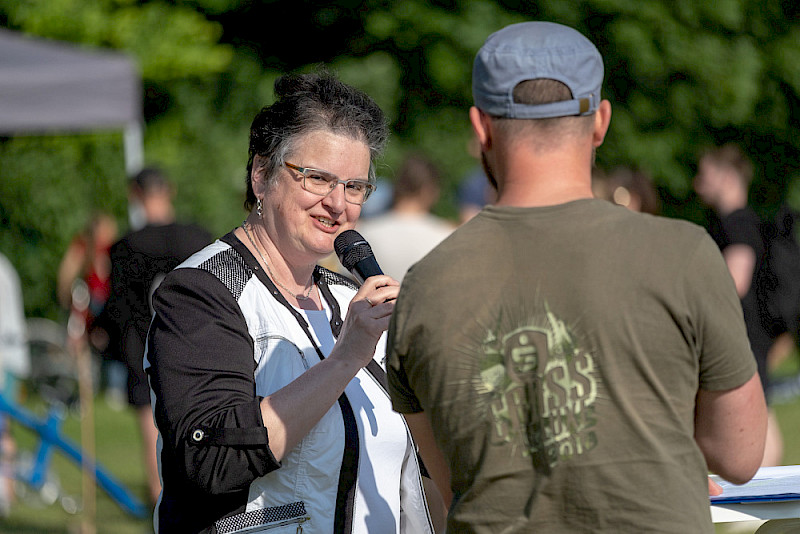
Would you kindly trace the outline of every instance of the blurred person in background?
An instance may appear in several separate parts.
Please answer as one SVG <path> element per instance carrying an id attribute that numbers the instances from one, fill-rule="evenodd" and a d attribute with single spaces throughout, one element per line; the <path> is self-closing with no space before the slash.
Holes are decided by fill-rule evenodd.
<path id="1" fill-rule="evenodd" d="M 625 166 L 619 166 L 614 168 L 608 173 L 597 172 L 593 174 L 593 188 L 596 184 L 596 196 L 610 201 L 634 211 L 656 215 L 660 213 L 660 200 L 656 189 L 650 176 L 643 171 Z"/>
<path id="2" fill-rule="evenodd" d="M 728 144 L 705 151 L 699 159 L 694 188 L 700 200 L 712 210 L 709 231 L 722 253 L 740 299 L 751 347 L 756 360 L 761 381 L 766 395 L 769 387 L 768 356 L 773 340 L 762 320 L 755 281 L 766 252 L 761 230 L 762 220 L 748 204 L 749 189 L 753 175 L 752 163 L 740 147 L 734 144 Z M 774 411 L 770 408 L 767 441 L 762 466 L 781 465 L 783 450 L 783 440 Z"/>
<path id="3" fill-rule="evenodd" d="M 389 212 L 361 221 L 358 226 L 358 230 L 370 245 L 384 273 L 399 281 L 402 281 L 407 269 L 450 234 L 455 227 L 452 223 L 430 213 L 440 194 L 440 171 L 430 159 L 420 154 L 412 154 L 406 157 L 398 172 L 393 188 L 393 199 Z"/>
<path id="4" fill-rule="evenodd" d="M 244 223 L 169 273 L 153 297 L 155 313 L 148 337 L 146 364 L 154 399 L 154 413 L 160 436 L 160 471 L 164 484 L 155 519 L 158 534 L 227 532 L 382 533 L 424 534 L 434 532 L 425 499 L 436 491 L 424 491 L 416 450 L 401 416 L 393 411 L 383 385 L 385 333 L 400 283 L 386 275 L 369 277 L 360 288 L 347 278 L 317 265 L 333 252 L 336 236 L 355 226 L 375 184 L 375 160 L 382 152 L 388 133 L 384 114 L 370 97 L 324 72 L 282 76 L 275 83 L 275 102 L 259 111 L 251 124 Z"/>
<path id="5" fill-rule="evenodd" d="M 9 403 L 18 402 L 21 383 L 30 373 L 30 358 L 27 340 L 25 316 L 22 291 L 19 276 L 13 265 L 4 254 L 0 254 L 0 393 Z M 7 515 L 13 502 L 14 490 L 14 462 L 16 451 L 15 442 L 10 432 L 8 417 L 0 416 L 0 515 Z"/>
<path id="6" fill-rule="evenodd" d="M 63 308 L 70 309 L 73 284 L 81 281 L 86 284 L 90 295 L 90 302 L 87 312 L 91 318 L 99 317 L 110 294 L 110 282 L 111 264 L 109 254 L 110 248 L 117 239 L 117 223 L 109 213 L 97 212 L 91 216 L 86 227 L 72 239 L 60 263 L 57 281 L 57 293 L 59 301 Z"/>
<path id="7" fill-rule="evenodd" d="M 57 278 L 57 295 L 61 307 L 70 313 L 72 320 L 83 320 L 82 334 L 78 339 L 70 335 L 71 342 L 87 343 L 94 356 L 99 357 L 101 386 L 105 391 L 106 398 L 114 408 L 124 404 L 126 372 L 123 362 L 116 360 L 113 352 L 110 348 L 109 327 L 106 321 L 105 307 L 111 292 L 111 271 L 110 248 L 118 237 L 117 221 L 108 213 L 99 210 L 93 214 L 83 230 L 73 237 L 60 262 Z"/>
<path id="8" fill-rule="evenodd" d="M 107 304 L 107 316 L 111 325 L 113 346 L 118 358 L 126 364 L 128 402 L 136 412 L 141 436 L 150 500 L 155 503 L 160 492 L 156 453 L 157 434 L 150 406 L 150 390 L 143 368 L 143 360 L 146 335 L 152 317 L 151 296 L 165 275 L 192 254 L 210 243 L 213 239 L 210 233 L 199 225 L 177 222 L 173 201 L 175 190 L 163 171 L 155 167 L 147 167 L 129 180 L 130 205 L 141 215 L 144 226 L 125 235 L 111 247 L 111 296 Z"/>

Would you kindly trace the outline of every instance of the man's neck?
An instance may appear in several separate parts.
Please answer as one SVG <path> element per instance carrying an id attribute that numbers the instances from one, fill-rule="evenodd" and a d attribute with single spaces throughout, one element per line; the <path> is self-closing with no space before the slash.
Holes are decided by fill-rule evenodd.
<path id="1" fill-rule="evenodd" d="M 725 191 L 723 195 L 721 195 L 717 203 L 716 210 L 722 218 L 736 211 L 746 207 L 748 202 L 747 193 L 741 190 L 732 188 Z"/>
<path id="2" fill-rule="evenodd" d="M 413 198 L 406 198 L 397 200 L 392 208 L 392 212 L 400 214 L 424 214 L 429 212 L 430 208 L 430 204 L 419 199 Z"/>
<path id="3" fill-rule="evenodd" d="M 569 153 L 550 153 L 542 157 L 526 154 L 508 158 L 506 167 L 498 170 L 499 195 L 496 206 L 537 207 L 562 204 L 567 202 L 594 197 L 591 187 L 591 156 Z"/>
<path id="4" fill-rule="evenodd" d="M 158 198 L 152 198 L 146 200 L 143 205 L 148 224 L 161 226 L 173 223 L 175 220 L 175 212 L 170 200 Z"/>

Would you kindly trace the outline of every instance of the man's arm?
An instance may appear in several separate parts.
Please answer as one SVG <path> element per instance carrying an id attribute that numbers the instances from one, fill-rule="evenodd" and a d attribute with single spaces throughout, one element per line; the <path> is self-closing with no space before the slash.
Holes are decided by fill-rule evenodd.
<path id="1" fill-rule="evenodd" d="M 743 385 L 733 389 L 720 391 L 699 390 L 697 395 L 695 419 L 695 439 L 706 459 L 709 470 L 736 484 L 742 484 L 751 479 L 760 465 L 763 456 L 767 425 L 767 410 L 759 375 L 755 374 Z"/>
<path id="2" fill-rule="evenodd" d="M 723 252 L 723 256 L 734 281 L 737 293 L 741 299 L 747 294 L 752 284 L 756 262 L 756 254 L 753 248 L 746 244 L 733 244 L 725 248 Z"/>
<path id="3" fill-rule="evenodd" d="M 419 450 L 419 453 L 426 468 L 441 494 L 445 507 L 449 509 L 452 499 L 452 494 L 450 486 L 450 474 L 448 465 L 443 454 L 435 441 L 432 427 L 425 412 L 403 414 Z"/>

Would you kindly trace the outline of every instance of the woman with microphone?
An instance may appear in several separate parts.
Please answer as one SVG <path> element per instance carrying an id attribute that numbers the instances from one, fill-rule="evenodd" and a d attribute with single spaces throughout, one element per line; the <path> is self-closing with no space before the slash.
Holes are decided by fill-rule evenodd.
<path id="1" fill-rule="evenodd" d="M 324 73 L 280 77 L 275 86 L 276 102 L 258 112 L 251 126 L 245 207 L 249 213 L 242 225 L 192 257 L 167 276 L 153 298 L 155 313 L 149 334 L 145 365 L 154 397 L 154 415 L 161 437 L 160 462 L 163 490 L 155 519 L 157 533 L 186 532 L 433 533 L 415 447 L 402 417 L 393 411 L 381 383 L 386 331 L 400 284 L 386 275 L 370 276 L 361 286 L 316 264 L 333 251 L 335 238 L 354 226 L 375 184 L 374 163 L 385 145 L 387 129 L 383 113 L 368 96 Z"/>

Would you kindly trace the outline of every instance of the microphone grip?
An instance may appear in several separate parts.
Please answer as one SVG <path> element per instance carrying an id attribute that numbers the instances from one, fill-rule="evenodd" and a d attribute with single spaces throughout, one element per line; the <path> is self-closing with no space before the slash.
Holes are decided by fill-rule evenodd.
<path id="1" fill-rule="evenodd" d="M 350 272 L 355 277 L 359 284 L 363 284 L 366 279 L 372 276 L 382 275 L 383 273 L 374 255 L 370 255 L 355 263 Z"/>

